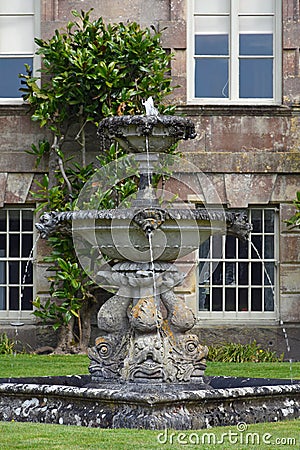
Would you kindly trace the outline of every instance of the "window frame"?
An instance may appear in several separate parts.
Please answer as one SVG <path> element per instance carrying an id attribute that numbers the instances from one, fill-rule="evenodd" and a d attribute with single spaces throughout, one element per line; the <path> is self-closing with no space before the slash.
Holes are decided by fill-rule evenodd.
<path id="1" fill-rule="evenodd" d="M 230 0 L 230 23 L 229 52 L 229 76 L 231 97 L 227 98 L 216 98 L 212 97 L 202 98 L 195 96 L 195 54 L 194 9 L 194 0 L 188 0 L 187 3 L 187 104 L 200 105 L 278 105 L 282 103 L 282 0 L 275 0 L 275 13 L 273 43 L 274 49 L 273 60 L 273 98 L 239 98 L 239 57 L 238 44 L 239 40 L 238 19 L 239 15 L 238 10 L 238 0 Z M 231 38 L 236 35 L 235 39 Z"/>
<path id="2" fill-rule="evenodd" d="M 27 13 L 22 11 L 15 13 L 0 13 L 0 17 L 23 16 L 34 16 L 34 22 L 33 39 L 40 36 L 40 31 L 41 9 L 40 0 L 34 0 L 34 9 L 33 13 Z M 38 71 L 41 65 L 41 56 L 36 54 L 37 46 L 34 41 L 33 53 L 20 53 L 10 52 L 0 53 L 0 58 L 10 58 L 14 59 L 27 57 L 32 58 L 33 62 L 32 72 L 32 76 L 37 76 Z M 20 93 L 20 97 L 0 97 L 0 105 L 20 105 L 24 103 L 21 91 Z M 25 72 L 25 66 L 24 68 L 24 74 Z"/>
<path id="3" fill-rule="evenodd" d="M 15 321 L 32 321 L 34 308 L 30 309 L 22 309 L 21 301 L 21 297 L 20 295 L 18 309 L 13 310 L 9 308 L 9 287 L 18 288 L 20 294 L 25 293 L 21 286 L 26 286 L 32 288 L 32 300 L 34 300 L 36 295 L 35 270 L 34 261 L 36 257 L 36 249 L 37 237 L 34 225 L 35 217 L 34 210 L 36 209 L 32 206 L 23 206 L 19 207 L 13 206 L 7 206 L 0 209 L 6 212 L 6 230 L 1 230 L 1 234 L 6 236 L 6 255 L 0 257 L 0 262 L 4 262 L 6 269 L 6 280 L 0 284 L 1 287 L 5 287 L 5 291 L 6 305 L 5 309 L 0 309 L 0 322 Z M 9 236 L 14 235 L 22 236 L 22 233 L 32 235 L 32 252 L 27 256 L 11 256 L 9 253 Z M 19 216 L 20 230 L 11 230 L 9 227 L 9 211 L 15 211 L 19 212 Z M 27 211 L 32 212 L 32 230 L 23 230 L 22 214 Z M 10 279 L 9 264 L 13 262 L 18 263 L 18 283 L 14 282 Z M 22 268 L 25 270 L 28 261 L 30 261 L 32 265 L 32 279 L 30 283 L 24 278 L 25 274 Z M 21 245 L 22 239 L 19 239 L 19 245 L 20 252 L 22 247 Z"/>
<path id="4" fill-rule="evenodd" d="M 230 323 L 233 319 L 235 324 L 256 323 L 272 323 L 277 322 L 279 315 L 279 244 L 276 238 L 279 234 L 279 209 L 275 206 L 270 206 L 266 207 L 258 206 L 251 206 L 248 210 L 274 211 L 274 229 L 273 233 L 263 231 L 257 234 L 262 236 L 273 235 L 274 239 L 274 258 L 262 258 L 266 263 L 274 262 L 274 284 L 272 285 L 274 290 L 274 311 L 251 311 L 247 310 L 243 311 L 238 311 L 238 304 L 235 311 L 225 311 L 225 308 L 220 311 L 213 311 L 211 306 L 210 310 L 200 309 L 200 288 L 204 286 L 199 278 L 199 271 L 200 261 L 207 261 L 210 265 L 221 261 L 224 265 L 228 262 L 236 263 L 236 267 L 239 262 L 249 262 L 248 270 L 249 278 L 248 283 L 245 285 L 236 281 L 233 286 L 236 292 L 236 305 L 238 302 L 238 298 L 237 293 L 239 288 L 247 288 L 249 292 L 253 287 L 262 289 L 262 291 L 269 286 L 269 282 L 265 280 L 264 268 L 261 276 L 263 277 L 261 285 L 253 285 L 250 278 L 251 272 L 250 264 L 254 262 L 259 262 L 260 260 L 254 257 L 242 258 L 225 258 L 224 253 L 220 259 L 210 257 L 205 259 L 201 258 L 198 251 L 197 260 L 197 268 L 196 277 L 197 293 L 196 297 L 197 301 L 197 316 L 200 323 L 210 322 L 210 324 Z M 217 286 L 212 283 L 213 274 L 211 273 L 207 284 L 210 295 L 210 299 L 212 299 L 212 289 Z M 222 290 L 222 294 L 224 297 L 225 288 L 229 286 L 223 279 L 219 286 Z M 224 251 L 224 242 L 227 236 L 222 236 L 223 248 Z M 252 251 L 250 243 L 249 249 L 250 257 Z M 255 231 L 250 234 L 256 236 Z M 248 297 L 248 306 L 251 300 Z M 223 305 L 226 303 L 223 298 Z M 237 270 L 235 274 L 237 279 Z"/>

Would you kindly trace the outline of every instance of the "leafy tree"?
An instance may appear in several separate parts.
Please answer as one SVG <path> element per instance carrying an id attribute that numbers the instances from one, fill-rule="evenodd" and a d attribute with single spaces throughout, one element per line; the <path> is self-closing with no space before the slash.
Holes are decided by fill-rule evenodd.
<path id="1" fill-rule="evenodd" d="M 69 22 L 63 31 L 56 30 L 51 40 L 35 39 L 38 46 L 37 54 L 41 55 L 43 64 L 40 77 L 32 77 L 30 66 L 26 66 L 26 74 L 21 75 L 23 96 L 32 108 L 32 120 L 38 122 L 52 133 L 53 139 L 51 143 L 45 140 L 33 146 L 29 153 L 36 155 L 37 165 L 45 154 L 49 156 L 49 172 L 38 185 L 35 197 L 40 204 L 38 209 L 57 210 L 72 210 L 77 197 L 85 183 L 95 171 L 94 164 L 86 164 L 87 140 L 87 126 L 91 127 L 95 130 L 101 120 L 108 116 L 128 114 L 140 114 L 143 110 L 142 101 L 151 95 L 162 113 L 173 113 L 174 106 L 162 106 L 163 98 L 172 91 L 169 67 L 172 56 L 163 49 L 160 43 L 161 33 L 152 28 L 143 29 L 136 23 L 105 24 L 102 18 L 91 22 L 90 11 L 73 11 L 74 21 Z M 50 253 L 45 260 L 50 263 L 53 274 L 49 277 L 51 298 L 43 305 L 38 298 L 34 304 L 37 308 L 34 314 L 45 319 L 53 319 L 55 328 L 61 329 L 59 345 L 60 350 L 70 351 L 76 341 L 79 350 L 86 350 L 90 335 L 90 310 L 95 301 L 95 289 L 77 262 L 69 234 L 58 231 L 49 238 Z M 105 197 L 106 205 L 113 206 L 136 187 L 135 179 L 120 184 Z M 112 145 L 102 150 L 98 163 L 105 164 L 122 155 L 122 150 Z M 72 139 L 73 152 L 67 154 L 65 149 L 70 147 L 70 135 Z M 77 127 L 76 133 L 69 133 L 75 123 Z"/>

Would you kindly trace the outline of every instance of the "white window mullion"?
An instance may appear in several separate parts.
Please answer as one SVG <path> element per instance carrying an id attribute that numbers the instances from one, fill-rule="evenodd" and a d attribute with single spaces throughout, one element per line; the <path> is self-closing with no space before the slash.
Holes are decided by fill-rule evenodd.
<path id="1" fill-rule="evenodd" d="M 231 16 L 230 39 L 230 82 L 230 90 L 229 97 L 231 101 L 238 101 L 239 99 L 239 45 L 239 33 L 238 8 L 239 0 L 231 0 Z"/>
<path id="2" fill-rule="evenodd" d="M 282 102 L 282 87 L 281 78 L 280 73 L 281 75 L 282 59 L 282 40 L 277 37 L 282 35 L 282 0 L 275 0 L 275 27 L 273 35 L 273 50 L 274 54 L 273 73 L 273 83 L 274 85 L 273 90 L 274 94 L 275 102 L 280 103 Z"/>

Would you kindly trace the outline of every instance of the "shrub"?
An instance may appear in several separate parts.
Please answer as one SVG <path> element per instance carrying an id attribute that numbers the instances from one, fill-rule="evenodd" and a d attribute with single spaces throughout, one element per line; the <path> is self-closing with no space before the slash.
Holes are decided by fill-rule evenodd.
<path id="1" fill-rule="evenodd" d="M 13 354 L 15 351 L 15 341 L 7 337 L 6 333 L 2 333 L 0 336 L 0 354 Z"/>
<path id="2" fill-rule="evenodd" d="M 223 343 L 215 345 L 209 346 L 208 360 L 218 362 L 235 362 L 239 363 L 246 362 L 277 362 L 283 360 L 283 354 L 278 357 L 274 351 L 262 349 L 260 345 L 254 340 L 248 344 L 232 343 Z"/>

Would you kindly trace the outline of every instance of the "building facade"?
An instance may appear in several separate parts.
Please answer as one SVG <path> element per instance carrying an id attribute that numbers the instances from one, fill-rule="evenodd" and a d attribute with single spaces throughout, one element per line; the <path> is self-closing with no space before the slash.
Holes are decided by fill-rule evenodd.
<path id="1" fill-rule="evenodd" d="M 210 243 L 203 244 L 194 258 L 198 265 L 190 273 L 183 287 L 177 289 L 197 315 L 197 331 L 204 343 L 232 341 L 247 342 L 255 338 L 262 346 L 272 348 L 287 358 L 300 359 L 300 238 L 298 230 L 289 230 L 283 221 L 294 213 L 292 202 L 300 188 L 300 58 L 300 4 L 294 0 L 208 0 L 126 0 L 122 2 L 106 0 L 83 1 L 51 0 L 6 0 L 0 4 L 0 69 L 1 73 L 0 104 L 0 325 L 3 331 L 13 335 L 16 323 L 23 323 L 18 332 L 35 348 L 50 343 L 54 338 L 51 328 L 40 325 L 32 314 L 32 300 L 36 294 L 47 297 L 46 268 L 41 261 L 48 248 L 40 241 L 35 246 L 33 185 L 47 169 L 46 159 L 36 170 L 33 157 L 25 152 L 45 136 L 45 131 L 31 120 L 28 108 L 21 99 L 17 74 L 24 71 L 24 62 L 38 70 L 41 62 L 35 54 L 33 36 L 49 38 L 72 18 L 70 10 L 94 8 L 92 16 L 102 16 L 106 22 L 136 21 L 143 26 L 153 25 L 163 31 L 163 46 L 175 54 L 170 71 L 174 85 L 179 85 L 169 100 L 177 105 L 177 113 L 189 116 L 196 124 L 197 138 L 179 145 L 183 158 L 182 170 L 188 176 L 191 166 L 205 176 L 224 208 L 248 211 L 253 225 L 251 242 L 241 243 L 230 237 L 213 237 Z M 195 190 L 181 195 L 199 208 L 205 203 L 203 192 Z M 28 265 L 28 258 L 34 262 Z"/>

